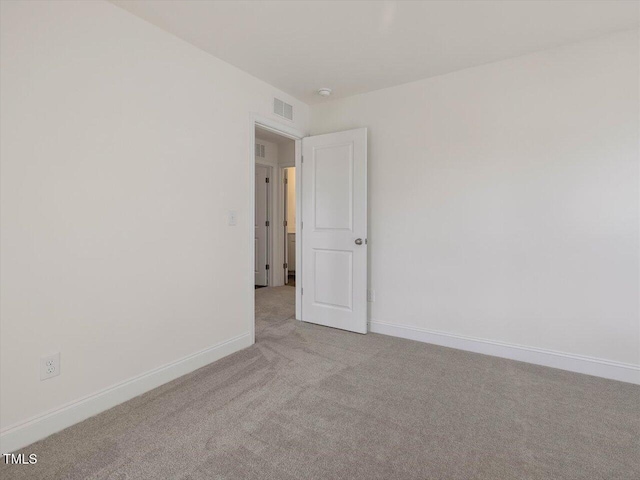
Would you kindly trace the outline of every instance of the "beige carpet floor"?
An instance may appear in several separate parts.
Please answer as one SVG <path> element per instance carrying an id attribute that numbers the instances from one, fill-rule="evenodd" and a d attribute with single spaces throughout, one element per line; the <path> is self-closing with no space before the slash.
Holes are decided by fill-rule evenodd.
<path id="1" fill-rule="evenodd" d="M 0 466 L 2 480 L 15 479 L 415 479 L 548 479 L 640 479 L 640 387 L 633 385 L 373 334 L 359 335 L 293 321 L 294 291 L 292 287 L 256 289 L 257 317 L 257 344 L 23 449 L 40 455 L 36 466 Z"/>

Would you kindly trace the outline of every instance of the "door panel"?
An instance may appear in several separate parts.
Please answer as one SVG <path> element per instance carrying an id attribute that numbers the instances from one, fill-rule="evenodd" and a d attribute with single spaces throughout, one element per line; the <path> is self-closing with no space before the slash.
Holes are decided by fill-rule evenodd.
<path id="1" fill-rule="evenodd" d="M 315 303 L 327 306 L 344 309 L 352 311 L 352 282 L 353 254 L 349 251 L 340 251 L 332 250 L 314 249 L 314 261 L 315 277 L 314 281 L 315 295 Z"/>
<path id="2" fill-rule="evenodd" d="M 255 171 L 255 273 L 255 285 L 264 286 L 268 285 L 268 272 L 266 266 L 268 262 L 268 229 L 267 224 L 268 218 L 269 192 L 267 180 L 269 173 L 269 167 L 256 164 Z"/>
<path id="3" fill-rule="evenodd" d="M 315 148 L 313 152 L 315 173 L 314 178 L 314 193 L 313 198 L 315 212 L 315 229 L 338 230 L 352 230 L 353 200 L 353 146 L 349 144 L 329 147 Z"/>
<path id="4" fill-rule="evenodd" d="M 367 189 L 367 131 L 363 128 L 348 131 L 303 138 L 302 188 L 302 252 L 302 320 L 309 322 L 362 333 L 367 332 L 367 305 L 366 300 L 367 278 Z"/>

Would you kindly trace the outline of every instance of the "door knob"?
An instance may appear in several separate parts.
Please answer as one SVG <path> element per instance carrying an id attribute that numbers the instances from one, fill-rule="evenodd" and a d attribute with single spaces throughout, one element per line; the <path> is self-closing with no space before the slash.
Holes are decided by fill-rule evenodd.
<path id="1" fill-rule="evenodd" d="M 362 245 L 363 242 L 361 238 L 359 238 L 355 240 L 355 244 L 358 245 Z"/>

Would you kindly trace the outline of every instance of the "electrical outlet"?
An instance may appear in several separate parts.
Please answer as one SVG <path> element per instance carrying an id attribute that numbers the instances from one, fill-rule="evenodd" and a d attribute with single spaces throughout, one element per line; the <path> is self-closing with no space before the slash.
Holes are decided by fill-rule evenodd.
<path id="1" fill-rule="evenodd" d="M 375 302 L 375 290 L 367 290 L 367 301 L 370 302 Z"/>
<path id="2" fill-rule="evenodd" d="M 60 352 L 45 357 L 41 357 L 40 362 L 40 379 L 44 380 L 60 375 Z"/>
<path id="3" fill-rule="evenodd" d="M 228 212 L 228 225 L 231 226 L 236 226 L 237 224 L 237 212 L 232 210 Z"/>

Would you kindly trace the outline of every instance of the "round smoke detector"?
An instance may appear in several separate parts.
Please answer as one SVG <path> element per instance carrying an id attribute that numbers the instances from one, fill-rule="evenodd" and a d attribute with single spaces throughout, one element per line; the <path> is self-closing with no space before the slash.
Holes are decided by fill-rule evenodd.
<path id="1" fill-rule="evenodd" d="M 325 97 L 327 97 L 331 95 L 332 93 L 332 89 L 328 88 L 320 88 L 317 93 L 322 96 Z"/>

